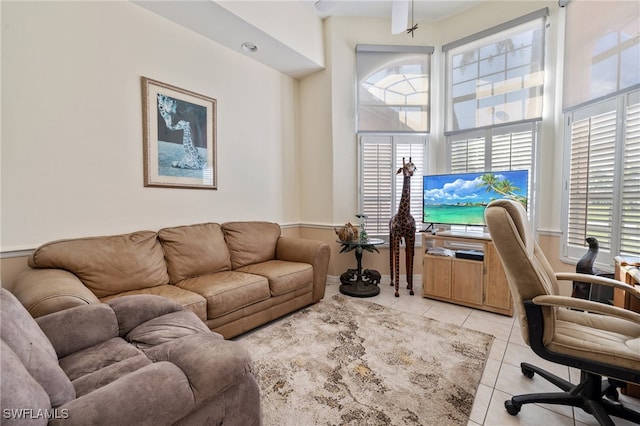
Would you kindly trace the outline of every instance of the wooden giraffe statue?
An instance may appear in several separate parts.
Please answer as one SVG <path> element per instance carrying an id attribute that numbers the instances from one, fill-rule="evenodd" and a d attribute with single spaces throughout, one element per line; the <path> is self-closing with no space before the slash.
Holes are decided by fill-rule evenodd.
<path id="1" fill-rule="evenodd" d="M 416 228 L 415 220 L 410 213 L 410 180 L 416 169 L 410 158 L 407 164 L 403 156 L 403 167 L 398 170 L 397 174 L 403 173 L 404 179 L 402 193 L 397 214 L 392 217 L 389 224 L 390 234 L 390 268 L 391 286 L 395 286 L 395 297 L 399 297 L 399 269 L 400 246 L 402 238 L 404 238 L 405 244 L 407 287 L 410 291 L 410 295 L 414 295 L 413 286 L 413 263 Z"/>

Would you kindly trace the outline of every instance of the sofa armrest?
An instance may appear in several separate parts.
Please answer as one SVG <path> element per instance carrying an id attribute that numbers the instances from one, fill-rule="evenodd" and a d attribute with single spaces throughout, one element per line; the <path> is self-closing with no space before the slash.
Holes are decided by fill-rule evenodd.
<path id="1" fill-rule="evenodd" d="M 313 301 L 316 302 L 324 297 L 330 256 L 330 248 L 328 244 L 321 241 L 291 237 L 279 237 L 276 248 L 276 259 L 281 260 L 307 263 L 313 265 Z"/>
<path id="2" fill-rule="evenodd" d="M 52 344 L 59 359 L 70 354 L 95 345 L 114 337 L 118 337 L 118 323 L 114 311 L 107 305 L 102 303 L 74 307 L 40 317 L 35 320 Z"/>
<path id="3" fill-rule="evenodd" d="M 238 382 L 245 376 L 251 373 L 251 362 L 249 354 L 245 347 L 239 342 L 225 340 L 215 333 L 209 332 L 202 332 L 189 335 L 157 346 L 145 352 L 152 361 L 157 362 L 167 361 L 178 366 L 186 376 L 193 393 L 196 407 L 221 394 Z"/>
<path id="4" fill-rule="evenodd" d="M 146 295 L 140 294 L 117 297 L 106 302 L 113 310 L 117 318 L 120 336 L 123 337 L 135 328 L 144 323 L 155 318 L 171 313 L 186 310 L 183 306 L 172 300 L 156 295 Z"/>
<path id="5" fill-rule="evenodd" d="M 59 269 L 29 269 L 19 275 L 14 284 L 12 292 L 25 307 L 31 315 L 35 318 L 51 313 L 77 306 L 100 303 L 98 299 L 82 282 L 78 277 L 67 271 Z"/>
<path id="6" fill-rule="evenodd" d="M 176 422 L 194 409 L 193 393 L 183 372 L 175 365 L 165 362 L 159 362 L 142 368 L 124 376 L 96 390 L 56 408 L 57 417 L 50 420 L 49 425 L 122 425 L 146 425 L 171 424 Z"/>

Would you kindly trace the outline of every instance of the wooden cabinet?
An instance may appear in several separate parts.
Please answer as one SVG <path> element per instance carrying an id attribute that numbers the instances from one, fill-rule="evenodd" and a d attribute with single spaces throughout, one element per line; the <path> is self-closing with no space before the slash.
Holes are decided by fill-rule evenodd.
<path id="1" fill-rule="evenodd" d="M 629 259 L 618 255 L 615 259 L 615 279 L 626 283 L 640 289 L 640 270 L 638 266 L 640 259 L 636 258 Z M 630 294 L 619 288 L 614 288 L 614 305 L 620 307 L 636 312 L 640 312 L 640 301 Z M 625 389 L 623 389 L 623 393 L 636 398 L 640 398 L 640 385 L 627 384 Z"/>
<path id="2" fill-rule="evenodd" d="M 429 263 L 429 268 L 427 269 L 423 268 L 423 296 L 426 294 L 432 295 L 438 297 L 450 299 L 451 295 L 452 280 L 451 267 L 452 262 L 450 258 L 446 257 L 439 257 L 433 256 Z"/>
<path id="3" fill-rule="evenodd" d="M 423 297 L 427 297 L 506 315 L 513 316 L 513 304 L 506 277 L 500 260 L 488 234 L 466 235 L 445 232 L 434 235 L 428 234 L 423 234 Z M 472 252 L 476 254 L 474 259 L 463 258 L 453 256 L 457 252 Z"/>

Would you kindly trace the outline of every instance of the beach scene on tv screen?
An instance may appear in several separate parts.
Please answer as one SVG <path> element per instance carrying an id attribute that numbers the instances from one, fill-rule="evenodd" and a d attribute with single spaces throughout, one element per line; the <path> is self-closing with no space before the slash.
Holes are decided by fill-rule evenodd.
<path id="1" fill-rule="evenodd" d="M 489 172 L 437 175 L 423 176 L 423 223 L 431 223 L 473 225 L 484 226 L 484 211 L 489 202 L 496 199 L 507 198 L 517 201 L 527 207 L 528 170 Z"/>

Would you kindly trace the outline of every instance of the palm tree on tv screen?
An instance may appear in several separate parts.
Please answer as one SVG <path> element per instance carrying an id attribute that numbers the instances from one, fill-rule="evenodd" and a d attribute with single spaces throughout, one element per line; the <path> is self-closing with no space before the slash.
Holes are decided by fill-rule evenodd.
<path id="1" fill-rule="evenodd" d="M 507 179 L 501 179 L 492 173 L 485 173 L 481 178 L 482 183 L 477 186 L 484 187 L 487 192 L 495 192 L 505 197 L 521 203 L 526 208 L 527 201 L 525 197 L 516 192 L 522 190 Z"/>

